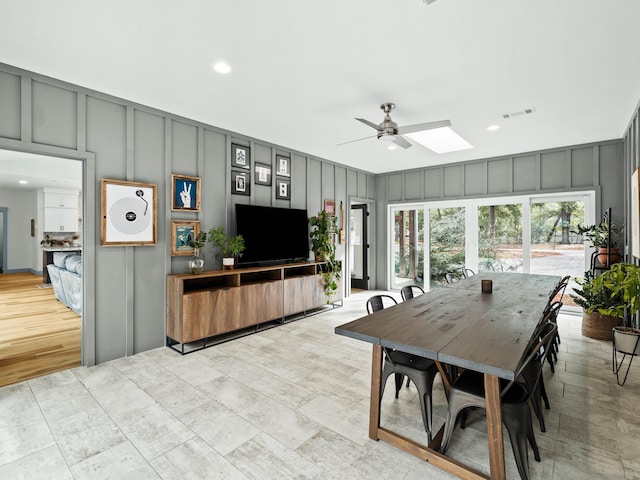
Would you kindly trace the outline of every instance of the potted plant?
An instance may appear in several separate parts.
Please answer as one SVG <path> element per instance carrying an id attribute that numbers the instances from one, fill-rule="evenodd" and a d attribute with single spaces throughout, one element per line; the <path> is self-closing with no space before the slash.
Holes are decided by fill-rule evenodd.
<path id="1" fill-rule="evenodd" d="M 213 246 L 218 248 L 222 257 L 223 269 L 233 269 L 236 258 L 241 257 L 245 247 L 245 244 L 242 235 L 238 235 L 233 237 L 227 237 L 224 227 L 220 226 L 215 228 L 211 228 L 208 233 L 208 240 Z"/>
<path id="2" fill-rule="evenodd" d="M 633 320 L 640 309 L 640 267 L 634 264 L 624 263 L 616 263 L 608 270 L 595 278 L 590 272 L 585 272 L 585 281 L 579 282 L 580 288 L 574 290 L 574 294 L 569 294 L 584 311 L 582 330 L 583 335 L 593 338 L 610 340 L 613 334 L 616 338 L 616 346 L 621 352 L 623 348 L 633 350 L 638 348 L 636 341 L 640 332 L 633 324 Z M 633 346 L 628 346 L 626 342 L 631 342 Z"/>
<path id="3" fill-rule="evenodd" d="M 333 241 L 333 237 L 336 231 L 336 217 L 323 209 L 318 215 L 309 219 L 311 227 L 310 238 L 312 242 L 312 248 L 317 262 L 325 262 L 320 267 L 324 282 L 325 292 L 328 298 L 327 302 L 330 303 L 330 297 L 337 291 L 341 273 L 341 263 L 336 260 L 335 253 L 336 247 Z"/>
<path id="4" fill-rule="evenodd" d="M 189 240 L 189 244 L 194 250 L 193 256 L 189 259 L 189 269 L 192 274 L 198 274 L 203 272 L 204 266 L 204 259 L 200 255 L 200 249 L 205 246 L 207 238 L 207 232 L 199 232 L 194 239 Z"/>
<path id="5" fill-rule="evenodd" d="M 577 225 L 577 230 L 572 232 L 583 236 L 583 239 L 588 239 L 593 247 L 598 249 L 598 262 L 606 267 L 614 263 L 620 262 L 622 259 L 619 248 L 617 248 L 617 239 L 622 235 L 623 227 L 612 223 L 602 222 L 598 224 L 586 226 Z"/>

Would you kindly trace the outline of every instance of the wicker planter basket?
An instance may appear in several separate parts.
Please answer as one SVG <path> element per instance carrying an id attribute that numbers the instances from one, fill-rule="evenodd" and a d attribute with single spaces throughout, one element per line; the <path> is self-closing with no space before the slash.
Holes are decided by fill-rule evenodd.
<path id="1" fill-rule="evenodd" d="M 612 340 L 612 328 L 618 325 L 619 319 L 612 317 L 607 317 L 595 312 L 593 313 L 589 313 L 583 312 L 582 329 L 582 335 L 591 338 L 601 340 Z"/>

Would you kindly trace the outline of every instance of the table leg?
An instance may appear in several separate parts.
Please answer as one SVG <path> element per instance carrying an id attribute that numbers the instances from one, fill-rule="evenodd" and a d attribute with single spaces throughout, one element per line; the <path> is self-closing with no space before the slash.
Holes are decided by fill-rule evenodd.
<path id="1" fill-rule="evenodd" d="M 379 345 L 373 345 L 372 360 L 371 388 L 370 403 L 370 412 L 369 435 L 370 439 L 378 440 L 378 429 L 380 425 L 380 409 L 381 387 L 382 361 L 382 347 Z"/>
<path id="2" fill-rule="evenodd" d="M 504 446 L 501 414 L 500 381 L 498 377 L 488 374 L 484 374 L 486 409 L 490 464 L 491 479 L 500 480 L 505 480 Z"/>

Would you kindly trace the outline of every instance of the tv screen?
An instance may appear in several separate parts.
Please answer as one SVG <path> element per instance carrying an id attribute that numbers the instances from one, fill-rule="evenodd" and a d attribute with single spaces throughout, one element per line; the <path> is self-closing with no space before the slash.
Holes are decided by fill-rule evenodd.
<path id="1" fill-rule="evenodd" d="M 307 210 L 236 204 L 236 220 L 237 234 L 243 236 L 245 243 L 245 250 L 237 262 L 244 265 L 253 264 L 265 265 L 290 262 L 296 260 L 308 260 L 310 251 L 309 227 L 307 214 Z"/>

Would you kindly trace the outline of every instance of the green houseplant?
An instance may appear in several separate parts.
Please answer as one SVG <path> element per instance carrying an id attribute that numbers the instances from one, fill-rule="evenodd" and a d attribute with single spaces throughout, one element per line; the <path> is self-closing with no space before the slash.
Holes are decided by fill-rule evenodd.
<path id="1" fill-rule="evenodd" d="M 218 226 L 220 227 L 211 228 L 208 233 L 208 240 L 212 245 L 220 250 L 219 256 L 222 255 L 223 269 L 233 269 L 236 258 L 241 257 L 245 247 L 244 238 L 240 235 L 228 237 L 223 226 Z"/>
<path id="2" fill-rule="evenodd" d="M 572 232 L 581 235 L 585 239 L 589 240 L 592 246 L 598 249 L 598 261 L 605 266 L 609 266 L 609 263 L 613 264 L 621 261 L 620 251 L 617 247 L 617 240 L 622 235 L 623 227 L 613 223 L 607 225 L 606 221 L 601 223 L 592 225 L 577 225 L 577 229 Z"/>
<path id="3" fill-rule="evenodd" d="M 332 295 L 337 291 L 341 273 L 341 263 L 336 259 L 335 252 L 336 249 L 333 237 L 336 231 L 336 216 L 323 209 L 318 215 L 309 219 L 311 227 L 310 238 L 312 242 L 312 249 L 314 253 L 316 261 L 325 263 L 321 267 L 325 290 L 329 302 Z"/>
<path id="4" fill-rule="evenodd" d="M 580 288 L 574 290 L 574 294 L 570 294 L 577 304 L 583 308 L 584 312 L 582 330 L 583 335 L 593 338 L 612 339 L 612 329 L 616 332 L 627 332 L 636 338 L 640 331 L 635 328 L 633 320 L 640 309 L 640 267 L 634 264 L 624 263 L 617 263 L 599 276 L 595 277 L 586 271 L 584 281 L 579 282 Z"/>

